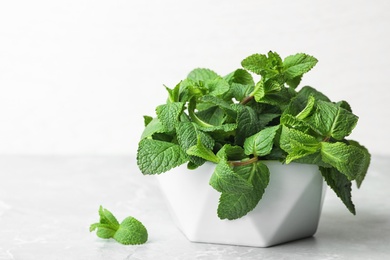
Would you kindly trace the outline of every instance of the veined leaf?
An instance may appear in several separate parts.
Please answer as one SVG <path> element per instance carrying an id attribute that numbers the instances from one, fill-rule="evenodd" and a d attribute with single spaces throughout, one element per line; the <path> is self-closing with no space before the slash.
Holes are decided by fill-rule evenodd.
<path id="1" fill-rule="evenodd" d="M 139 168 L 143 174 L 159 174 L 167 171 L 188 161 L 188 156 L 181 148 L 178 144 L 156 140 L 150 139 L 142 139 L 139 144 L 137 154 L 137 163 Z"/>
<path id="2" fill-rule="evenodd" d="M 246 178 L 252 183 L 253 187 L 250 191 L 246 192 L 236 193 L 222 192 L 220 198 L 217 212 L 220 219 L 227 219 L 231 220 L 239 218 L 245 215 L 256 207 L 258 203 L 261 199 L 269 182 L 269 172 L 268 168 L 263 163 L 258 162 L 249 165 L 236 167 L 234 170 L 237 174 Z"/>
<path id="3" fill-rule="evenodd" d="M 188 74 L 187 78 L 192 80 L 196 82 L 197 81 L 203 81 L 212 80 L 216 78 L 220 77 L 218 74 L 213 71 L 209 69 L 203 68 L 198 68 L 193 70 Z"/>
<path id="4" fill-rule="evenodd" d="M 205 133 L 199 130 L 195 124 L 191 122 L 182 122 L 177 125 L 176 129 L 177 139 L 179 144 L 183 151 L 187 151 L 191 146 L 196 146 L 198 142 L 201 142 L 203 146 L 208 149 L 212 149 L 214 145 L 214 139 Z M 188 158 L 190 161 L 198 166 L 204 163 L 204 159 L 194 154 Z"/>
<path id="5" fill-rule="evenodd" d="M 278 124 L 277 126 L 269 127 L 262 130 L 258 133 L 249 137 L 245 140 L 244 145 L 245 154 L 249 155 L 262 156 L 268 155 L 271 151 L 274 143 L 274 139 L 276 134 L 280 127 Z"/>
<path id="6" fill-rule="evenodd" d="M 244 59 L 241 63 L 242 66 L 246 69 L 256 74 L 260 75 L 267 67 L 267 56 L 262 54 L 253 54 Z"/>
<path id="7" fill-rule="evenodd" d="M 289 128 L 285 126 L 282 126 L 282 131 L 280 137 L 280 147 L 289 154 L 286 159 L 286 163 L 290 163 L 292 161 L 306 156 L 315 153 L 319 150 L 321 146 L 317 139 L 309 135 L 297 130 Z"/>
<path id="8" fill-rule="evenodd" d="M 243 145 L 244 142 L 246 138 L 256 133 L 260 130 L 261 125 L 257 114 L 251 107 L 242 105 L 237 105 L 237 127 L 236 132 L 235 141 L 237 145 Z"/>
<path id="9" fill-rule="evenodd" d="M 218 163 L 213 174 L 210 179 L 209 184 L 215 189 L 220 192 L 234 193 L 238 194 L 247 192 L 252 190 L 252 184 L 234 172 L 231 166 L 227 162 L 226 160 L 222 159 Z"/>
<path id="10" fill-rule="evenodd" d="M 295 78 L 300 76 L 309 71 L 315 66 L 318 61 L 317 59 L 312 56 L 302 53 L 297 53 L 299 54 L 292 55 L 285 58 L 283 62 L 283 68 L 284 74 L 287 78 L 291 80 Z"/>
<path id="11" fill-rule="evenodd" d="M 338 171 L 337 169 L 333 168 L 328 168 L 320 167 L 320 170 L 323 177 L 326 182 L 336 194 L 342 201 L 351 213 L 355 215 L 356 214 L 355 207 L 352 201 L 351 196 L 351 190 L 352 190 L 351 186 L 351 181 L 347 179 L 347 177 L 339 172 Z"/>
<path id="12" fill-rule="evenodd" d="M 201 141 L 199 137 L 198 139 L 197 144 L 187 149 L 187 154 L 191 156 L 195 156 L 211 162 L 217 163 L 220 161 L 219 157 L 216 156 L 211 149 L 211 148 L 206 147 Z"/>
<path id="13" fill-rule="evenodd" d="M 304 121 L 309 124 L 311 128 L 325 137 L 332 137 L 337 140 L 341 140 L 350 134 L 356 125 L 358 120 L 358 117 L 347 110 L 341 107 L 340 108 L 340 104 L 336 104 L 329 102 L 318 100 L 316 103 L 316 108 L 312 115 Z"/>
<path id="14" fill-rule="evenodd" d="M 322 160 L 336 168 L 340 172 L 344 174 L 349 180 L 359 179 L 359 181 L 363 179 L 365 175 L 367 170 L 370 157 L 366 150 L 354 145 L 348 145 L 344 143 L 340 142 L 335 143 L 321 142 L 321 148 Z"/>
<path id="15" fill-rule="evenodd" d="M 158 106 L 156 109 L 157 116 L 160 121 L 164 127 L 166 129 L 169 131 L 173 131 L 175 127 L 178 122 L 179 117 L 182 112 L 184 107 L 184 103 L 182 102 L 176 102 L 172 103 L 168 103 L 163 105 Z"/>

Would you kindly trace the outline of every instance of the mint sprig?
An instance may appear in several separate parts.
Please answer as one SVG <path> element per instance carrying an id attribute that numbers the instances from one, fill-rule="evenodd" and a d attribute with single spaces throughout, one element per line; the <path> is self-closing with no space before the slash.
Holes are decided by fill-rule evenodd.
<path id="1" fill-rule="evenodd" d="M 120 224 L 113 214 L 109 211 L 100 206 L 99 211 L 100 221 L 91 225 L 90 228 L 90 232 L 91 232 L 97 229 L 96 233 L 98 237 L 105 239 L 113 238 L 118 242 L 125 245 L 137 245 L 146 243 L 148 238 L 148 234 L 146 229 L 144 225 L 139 221 L 133 217 L 128 217 L 124 219 Z"/>
<path id="2" fill-rule="evenodd" d="M 362 184 L 370 163 L 370 154 L 366 148 L 348 137 L 356 126 L 358 119 L 346 101 L 333 102 L 324 94 L 310 86 L 298 87 L 304 74 L 310 71 L 319 60 L 302 52 L 282 59 L 278 53 L 270 51 L 266 54 L 252 54 L 241 62 L 242 67 L 234 70 L 223 77 L 210 69 L 198 68 L 190 72 L 187 77 L 172 88 L 165 87 L 168 93 L 167 102 L 156 107 L 156 116 L 144 116 L 145 128 L 140 140 L 137 153 L 137 162 L 142 174 L 160 174 L 187 162 L 188 169 L 196 169 L 208 160 L 217 166 L 208 184 L 221 193 L 217 215 L 223 219 L 234 219 L 242 217 L 252 210 L 262 198 L 269 181 L 269 171 L 263 160 L 277 160 L 287 164 L 292 162 L 317 165 L 325 181 L 335 192 L 350 211 L 355 214 L 355 208 L 351 198 L 352 181 L 356 181 L 357 187 Z M 251 73 L 257 74 L 255 80 Z"/>

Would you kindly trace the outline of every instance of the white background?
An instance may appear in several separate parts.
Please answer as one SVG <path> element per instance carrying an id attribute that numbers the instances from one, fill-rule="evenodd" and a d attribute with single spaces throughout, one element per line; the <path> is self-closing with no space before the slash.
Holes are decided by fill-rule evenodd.
<path id="1" fill-rule="evenodd" d="M 156 0 L 136 1 L 40 1 L 0 1 L 0 154 L 69 154 L 126 155 L 135 154 L 143 125 L 143 114 L 153 115 L 155 106 L 164 102 L 166 93 L 163 84 L 172 87 L 182 79 L 194 67 L 208 67 L 223 75 L 239 67 L 241 59 L 253 53 L 265 53 L 272 49 L 284 56 L 300 52 L 311 54 L 319 59 L 317 67 L 304 77 L 303 84 L 311 85 L 328 95 L 334 101 L 347 100 L 360 118 L 358 125 L 351 137 L 366 145 L 373 154 L 389 155 L 390 141 L 388 137 L 390 98 L 389 84 L 390 66 L 390 0 L 315 1 L 311 0 L 285 1 L 268 1 L 250 0 L 242 1 L 222 0 L 160 1 Z"/>

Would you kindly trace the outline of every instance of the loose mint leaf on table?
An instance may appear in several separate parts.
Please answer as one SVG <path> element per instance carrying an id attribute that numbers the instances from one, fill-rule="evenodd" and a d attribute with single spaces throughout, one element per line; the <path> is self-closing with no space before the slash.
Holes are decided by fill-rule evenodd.
<path id="1" fill-rule="evenodd" d="M 342 142 L 331 143 L 325 142 L 321 142 L 321 150 L 322 160 L 336 168 L 340 172 L 346 176 L 349 180 L 353 180 L 358 179 L 359 181 L 358 185 L 360 186 L 361 180 L 363 180 L 368 168 L 368 166 L 370 159 L 370 155 L 364 147 L 353 145 L 348 145 Z"/>
<path id="2" fill-rule="evenodd" d="M 137 156 L 137 163 L 139 168 L 143 174 L 159 174 L 167 171 L 188 161 L 188 156 L 181 148 L 178 144 L 162 141 L 150 139 L 144 139 L 139 142 Z"/>
<path id="3" fill-rule="evenodd" d="M 138 245 L 146 243 L 148 238 L 148 234 L 146 229 L 144 225 L 138 220 L 133 217 L 126 217 L 121 223 L 118 229 L 115 233 L 113 237 L 115 240 L 122 244 L 127 245 Z"/>
<path id="4" fill-rule="evenodd" d="M 172 103 L 168 103 L 163 105 L 158 106 L 156 109 L 157 116 L 160 121 L 164 127 L 166 129 L 169 131 L 173 131 L 183 110 L 184 106 L 184 102 L 176 102 Z"/>
<path id="5" fill-rule="evenodd" d="M 148 233 L 144 225 L 138 220 L 132 217 L 128 217 L 123 220 L 120 224 L 111 212 L 101 206 L 100 205 L 99 211 L 100 221 L 91 225 L 90 228 L 90 232 L 91 232 L 97 229 L 97 236 L 104 239 L 114 238 L 118 242 L 125 245 L 137 245 L 146 243 L 148 237 Z"/>
<path id="6" fill-rule="evenodd" d="M 259 162 L 248 165 L 235 167 L 234 170 L 237 174 L 251 181 L 252 189 L 247 192 L 236 193 L 222 192 L 220 197 L 219 204 L 217 211 L 219 218 L 232 220 L 244 216 L 255 208 L 261 199 L 269 182 L 269 171 L 266 165 Z"/>
<path id="7" fill-rule="evenodd" d="M 352 201 L 351 196 L 352 198 L 351 192 L 352 188 L 351 187 L 351 182 L 345 175 L 340 173 L 337 169 L 333 168 L 328 168 L 320 167 L 320 170 L 323 177 L 326 182 L 341 200 L 352 214 L 356 215 L 355 207 Z"/>

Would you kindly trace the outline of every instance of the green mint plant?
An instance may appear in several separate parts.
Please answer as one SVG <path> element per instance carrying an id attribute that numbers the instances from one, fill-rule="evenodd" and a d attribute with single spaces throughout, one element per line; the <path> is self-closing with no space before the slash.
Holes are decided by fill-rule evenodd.
<path id="1" fill-rule="evenodd" d="M 120 224 L 113 214 L 109 211 L 100 206 L 99 211 L 100 221 L 91 225 L 90 228 L 90 232 L 91 232 L 97 229 L 96 233 L 98 237 L 105 239 L 113 238 L 118 242 L 125 245 L 137 245 L 146 243 L 148 236 L 147 231 L 145 227 L 141 222 L 136 219 L 132 217 L 128 217 L 124 219 Z"/>
<path id="2" fill-rule="evenodd" d="M 302 52 L 282 59 L 275 51 L 267 54 L 254 54 L 241 61 L 242 68 L 237 69 L 225 76 L 221 76 L 209 69 L 199 68 L 193 70 L 173 88 L 166 87 L 168 94 L 167 103 L 157 106 L 155 117 L 144 116 L 145 127 L 140 140 L 137 155 L 137 163 L 143 175 L 160 174 L 185 163 L 189 169 L 195 169 L 207 161 L 217 164 L 208 184 L 221 193 L 217 214 L 222 219 L 238 219 L 256 207 L 268 186 L 270 175 L 269 170 L 263 162 L 267 160 L 276 160 L 287 164 L 292 162 L 317 165 L 325 181 L 341 200 L 352 214 L 356 214 L 354 205 L 351 198 L 352 180 L 360 187 L 370 163 L 370 155 L 367 149 L 355 141 L 347 139 L 357 124 L 358 117 L 352 113 L 351 107 L 346 101 L 334 102 L 317 90 L 307 85 L 298 89 L 302 76 L 316 65 L 317 59 Z M 257 75 L 259 80 L 254 79 L 253 74 Z"/>

